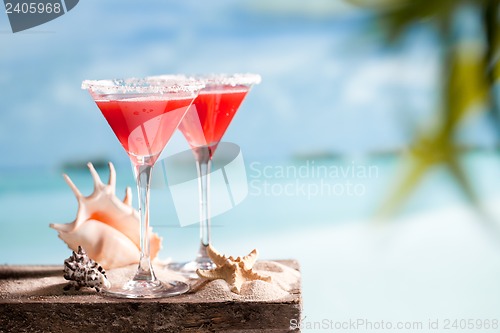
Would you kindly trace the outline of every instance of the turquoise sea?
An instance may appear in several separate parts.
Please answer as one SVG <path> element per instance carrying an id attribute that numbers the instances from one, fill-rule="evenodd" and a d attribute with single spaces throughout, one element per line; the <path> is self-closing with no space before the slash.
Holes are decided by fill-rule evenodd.
<path id="1" fill-rule="evenodd" d="M 278 161 L 245 160 L 246 179 L 239 179 L 235 182 L 246 182 L 247 192 L 245 198 L 241 203 L 225 213 L 212 219 L 214 243 L 222 247 L 239 244 L 235 250 L 244 252 L 257 245 L 262 235 L 269 236 L 283 234 L 293 230 L 313 228 L 344 223 L 349 220 L 369 218 L 375 211 L 382 194 L 388 187 L 390 177 L 396 166 L 396 157 L 386 158 L 362 159 L 348 158 L 309 160 L 294 159 Z M 36 263 L 60 263 L 68 254 L 63 243 L 57 239 L 55 231 L 48 228 L 48 223 L 69 223 L 75 218 L 77 209 L 76 199 L 62 177 L 63 172 L 67 173 L 83 194 L 88 195 L 93 191 L 92 179 L 87 167 L 79 169 L 59 170 L 34 170 L 30 169 L 4 171 L 0 179 L 0 208 L 9 214 L 2 224 L 1 243 L 0 262 L 21 264 Z M 151 194 L 151 219 L 154 229 L 165 238 L 162 256 L 189 260 L 198 247 L 198 225 L 191 225 L 181 228 L 168 186 L 164 185 L 163 174 L 159 172 L 155 174 Z M 134 204 L 137 208 L 136 189 L 130 166 L 126 164 L 117 164 L 117 196 L 123 197 L 126 185 L 134 190 Z M 105 167 L 97 169 L 103 181 L 108 179 L 109 171 Z M 278 254 L 264 252 L 263 256 L 276 259 Z M 280 257 L 294 257 L 293 253 L 284 252 Z M 178 165 L 179 173 L 186 166 Z M 36 247 L 36 255 L 31 254 Z M 233 184 L 242 187 L 246 184 Z"/>
<path id="2" fill-rule="evenodd" d="M 403 159 L 395 156 L 390 157 L 327 159 L 314 160 L 252 161 L 246 160 L 248 194 L 242 203 L 222 215 L 212 218 L 214 243 L 222 247 L 233 243 L 240 244 L 234 251 L 244 251 L 258 245 L 260 236 L 282 234 L 299 229 L 313 229 L 373 218 L 377 209 L 395 186 L 397 176 L 404 167 Z M 77 207 L 76 199 L 62 177 L 63 170 L 24 170 L 4 170 L 0 177 L 0 209 L 3 213 L 0 236 L 1 240 L 0 262 L 14 264 L 59 263 L 68 255 L 65 245 L 56 238 L 56 232 L 48 228 L 48 223 L 69 223 L 75 218 Z M 197 226 L 180 227 L 167 185 L 152 188 L 151 201 L 152 226 L 166 239 L 162 255 L 185 260 L 197 249 Z M 444 168 L 437 167 L 423 181 L 400 211 L 399 215 L 409 215 L 458 204 L 468 204 L 460 189 Z M 463 159 L 477 194 L 482 200 L 500 196 L 500 158 L 493 153 L 472 153 Z M 117 195 L 123 197 L 126 185 L 134 190 L 134 205 L 137 205 L 136 190 L 131 168 L 126 165 L 117 165 Z M 92 179 L 87 168 L 66 171 L 82 193 L 88 195 L 93 191 Z M 106 167 L 98 170 L 103 180 L 107 180 L 109 172 Z M 284 251 L 279 253 L 281 257 L 294 257 L 297 253 Z M 268 258 L 278 258 L 273 252 L 262 254 Z"/>

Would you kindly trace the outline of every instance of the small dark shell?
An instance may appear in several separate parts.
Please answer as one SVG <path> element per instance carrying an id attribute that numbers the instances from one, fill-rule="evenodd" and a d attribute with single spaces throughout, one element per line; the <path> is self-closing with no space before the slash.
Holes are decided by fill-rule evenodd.
<path id="1" fill-rule="evenodd" d="M 110 284 L 106 277 L 105 270 L 96 262 L 88 257 L 84 249 L 80 245 L 77 252 L 73 252 L 71 256 L 64 261 L 64 278 L 70 281 L 68 285 L 64 287 L 64 290 L 68 290 L 72 287 L 78 290 L 82 287 L 86 287 L 95 288 L 98 292 L 103 288 L 109 288 Z"/>

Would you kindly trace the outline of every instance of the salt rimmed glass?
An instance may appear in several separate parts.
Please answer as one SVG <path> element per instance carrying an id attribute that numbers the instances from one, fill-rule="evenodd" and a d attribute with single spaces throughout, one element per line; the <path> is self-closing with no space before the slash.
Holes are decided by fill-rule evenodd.
<path id="1" fill-rule="evenodd" d="M 116 79 L 112 80 L 83 81 L 82 88 L 88 90 L 110 126 L 129 156 L 132 163 L 138 189 L 140 218 L 140 256 L 137 271 L 133 277 L 123 285 L 104 290 L 104 294 L 115 297 L 130 298 L 157 298 L 178 295 L 188 291 L 189 287 L 186 283 L 178 281 L 169 281 L 161 282 L 156 277 L 151 263 L 150 254 L 149 188 L 151 175 L 154 164 L 197 95 L 203 84 L 192 82 L 172 82 L 159 84 L 143 79 Z"/>
<path id="2" fill-rule="evenodd" d="M 260 83 L 261 77 L 257 74 L 213 74 L 193 76 L 180 76 L 181 80 L 193 81 L 201 83 L 205 86 L 199 93 L 180 125 L 179 129 L 187 140 L 195 156 L 198 175 L 200 226 L 200 245 L 196 258 L 192 261 L 185 263 L 172 263 L 167 266 L 171 269 L 175 270 L 191 278 L 197 278 L 196 270 L 201 269 L 205 270 L 215 268 L 214 264 L 207 255 L 207 247 L 211 244 L 210 185 L 210 173 L 212 158 L 222 137 L 244 99 L 254 84 Z M 150 80 L 157 83 L 162 81 L 167 83 L 180 77 L 173 75 L 162 75 L 148 78 Z"/>

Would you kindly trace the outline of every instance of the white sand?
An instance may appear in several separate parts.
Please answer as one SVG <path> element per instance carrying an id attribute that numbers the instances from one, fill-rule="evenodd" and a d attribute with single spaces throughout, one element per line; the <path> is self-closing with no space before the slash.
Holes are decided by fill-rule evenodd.
<path id="1" fill-rule="evenodd" d="M 299 288 L 300 278 L 300 273 L 296 270 L 277 262 L 267 261 L 259 261 L 254 266 L 255 270 L 260 274 L 264 276 L 271 276 L 271 282 L 267 282 L 259 280 L 245 282 L 242 286 L 240 294 L 233 293 L 226 281 L 220 279 L 209 282 L 200 288 L 195 295 L 205 300 L 220 301 L 273 301 L 285 298 L 290 295 L 291 291 Z"/>
<path id="2" fill-rule="evenodd" d="M 289 297 L 289 292 L 300 288 L 300 273 L 292 268 L 276 262 L 256 262 L 259 274 L 272 276 L 272 282 L 258 281 L 245 282 L 239 295 L 231 291 L 227 282 L 221 279 L 208 282 L 202 279 L 189 280 L 174 272 L 166 269 L 161 265 L 155 265 L 156 275 L 161 281 L 178 280 L 190 283 L 191 287 L 190 297 L 204 301 L 273 301 Z M 25 277 L 19 280 L 15 279 L 7 279 L 0 284 L 0 297 L 5 296 L 17 298 L 34 297 L 57 297 L 65 295 L 88 295 L 97 293 L 93 288 L 83 288 L 78 291 L 73 289 L 63 292 L 63 288 L 69 283 L 63 277 L 62 266 L 39 267 L 42 272 L 38 274 L 34 271 L 25 272 Z M 127 282 L 135 272 L 137 265 L 133 265 L 125 267 L 109 270 L 105 273 L 113 286 Z"/>

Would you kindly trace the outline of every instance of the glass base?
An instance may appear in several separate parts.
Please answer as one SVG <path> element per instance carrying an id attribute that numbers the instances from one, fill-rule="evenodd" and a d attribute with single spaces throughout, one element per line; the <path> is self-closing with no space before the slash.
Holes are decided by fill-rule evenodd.
<path id="1" fill-rule="evenodd" d="M 158 298 L 162 298 L 180 295 L 188 291 L 189 289 L 189 285 L 183 282 L 175 281 L 162 282 L 158 280 L 152 281 L 141 281 L 131 280 L 120 287 L 113 287 L 108 289 L 102 290 L 102 294 L 106 296 L 118 298 L 147 299 Z"/>
<path id="2" fill-rule="evenodd" d="M 207 260 L 199 261 L 195 261 L 180 263 L 171 263 L 167 265 L 167 268 L 180 274 L 187 278 L 194 279 L 198 279 L 199 277 L 196 272 L 197 269 L 208 270 L 216 268 L 216 265 L 209 259 Z"/>

